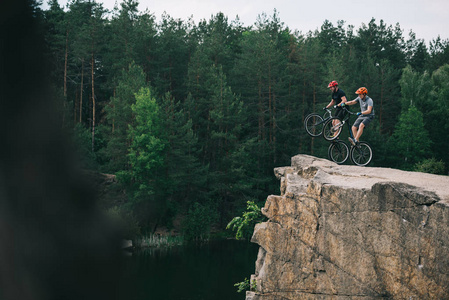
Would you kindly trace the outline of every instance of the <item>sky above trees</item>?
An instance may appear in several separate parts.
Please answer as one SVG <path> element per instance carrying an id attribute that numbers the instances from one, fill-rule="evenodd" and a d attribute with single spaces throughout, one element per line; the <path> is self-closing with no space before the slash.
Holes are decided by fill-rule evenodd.
<path id="1" fill-rule="evenodd" d="M 140 0 L 139 11 L 147 9 L 159 19 L 165 11 L 172 17 L 186 20 L 192 16 L 196 23 L 200 20 L 207 19 L 219 12 L 224 13 L 230 20 L 234 20 L 237 15 L 242 23 L 246 26 L 252 25 L 261 13 L 272 15 L 274 8 L 278 11 L 281 21 L 292 30 L 298 30 L 304 33 L 317 29 L 322 25 L 324 20 L 329 20 L 335 24 L 339 20 L 345 21 L 347 25 L 353 25 L 357 28 L 363 23 L 368 24 L 372 18 L 384 20 L 388 24 L 400 24 L 406 37 L 411 29 L 418 39 L 424 39 L 427 43 L 439 36 L 443 39 L 449 39 L 449 19 L 446 14 L 449 9 L 449 1 L 445 0 L 397 0 L 393 1 L 389 0 L 368 1 L 338 0 L 306 1 L 284 0 L 280 1 L 270 0 L 249 0 L 245 1 L 233 0 L 226 1 L 212 0 L 194 0 L 190 1 L 178 0 Z M 120 4 L 121 0 L 100 0 L 96 2 L 103 3 L 105 8 L 112 10 L 116 3 Z M 65 6 L 71 0 L 58 0 L 61 5 Z M 43 8 L 47 10 L 47 0 L 43 0 Z"/>

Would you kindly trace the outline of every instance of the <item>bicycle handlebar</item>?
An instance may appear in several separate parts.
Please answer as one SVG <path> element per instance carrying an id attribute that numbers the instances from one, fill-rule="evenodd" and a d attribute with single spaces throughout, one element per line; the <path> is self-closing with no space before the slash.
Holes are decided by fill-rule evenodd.
<path id="1" fill-rule="evenodd" d="M 348 113 L 353 115 L 357 115 L 357 113 L 352 112 L 345 107 L 347 106 L 340 106 L 342 109 L 346 110 L 347 113 L 348 111 Z M 334 109 L 335 108 L 339 107 L 338 105 L 334 105 Z"/>

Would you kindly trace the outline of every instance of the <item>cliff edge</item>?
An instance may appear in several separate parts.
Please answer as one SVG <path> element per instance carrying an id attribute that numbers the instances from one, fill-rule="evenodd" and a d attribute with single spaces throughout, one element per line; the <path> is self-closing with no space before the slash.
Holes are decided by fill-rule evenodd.
<path id="1" fill-rule="evenodd" d="M 305 155 L 299 155 L 292 158 L 292 166 L 274 169 L 281 183 L 281 195 L 268 197 L 262 212 L 269 220 L 256 225 L 252 241 L 260 245 L 255 272 L 252 279 L 256 286 L 255 290 L 247 292 L 246 300 L 311 299 L 449 299 L 449 177 L 390 169 L 349 166 L 341 166 L 327 160 Z"/>

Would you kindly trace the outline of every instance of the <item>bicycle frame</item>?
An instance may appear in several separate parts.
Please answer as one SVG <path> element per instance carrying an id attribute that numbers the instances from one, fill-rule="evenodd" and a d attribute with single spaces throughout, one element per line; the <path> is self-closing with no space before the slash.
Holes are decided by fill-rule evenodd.
<path id="1" fill-rule="evenodd" d="M 326 108 L 326 111 L 323 113 L 322 118 L 323 116 L 323 121 L 316 124 L 317 125 L 324 124 L 328 119 L 332 118 L 332 114 L 331 110 Z"/>
<path id="2" fill-rule="evenodd" d="M 318 113 L 311 113 L 306 116 L 304 120 L 304 126 L 308 134 L 313 137 L 316 137 L 322 134 L 322 127 L 325 123 L 327 121 L 332 118 L 332 111 L 326 108 L 324 113 L 321 115 Z"/>
<path id="3" fill-rule="evenodd" d="M 349 122 L 351 115 L 355 115 L 357 114 L 350 111 L 345 107 L 342 107 L 345 111 L 347 113 L 343 119 L 344 120 L 340 120 L 342 124 L 340 127 L 342 127 L 346 124 L 348 129 L 349 135 L 352 138 L 354 138 L 353 133 L 351 129 L 352 126 L 349 123 Z M 333 107 L 336 108 L 336 106 Z"/>

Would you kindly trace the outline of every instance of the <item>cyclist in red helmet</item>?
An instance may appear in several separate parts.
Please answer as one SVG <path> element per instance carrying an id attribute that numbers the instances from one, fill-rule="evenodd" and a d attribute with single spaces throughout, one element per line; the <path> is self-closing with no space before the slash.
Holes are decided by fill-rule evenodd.
<path id="1" fill-rule="evenodd" d="M 358 117 L 352 126 L 352 130 L 354 138 L 349 137 L 350 142 L 354 145 L 358 143 L 365 127 L 367 127 L 374 118 L 373 100 L 367 95 L 368 91 L 366 87 L 361 87 L 355 92 L 358 96 L 355 100 L 349 101 L 341 106 L 348 105 L 352 105 L 358 103 L 360 104 L 361 112 L 357 113 Z"/>
<path id="2" fill-rule="evenodd" d="M 332 92 L 332 99 L 329 104 L 322 109 L 326 109 L 335 105 L 338 105 L 336 111 L 335 116 L 341 120 L 343 119 L 345 112 L 339 105 L 342 103 L 346 103 L 347 101 L 345 92 L 338 87 L 338 82 L 336 81 L 331 81 L 328 86 L 328 87 Z M 338 120 L 334 120 L 333 123 L 334 126 L 338 124 L 339 122 Z"/>

